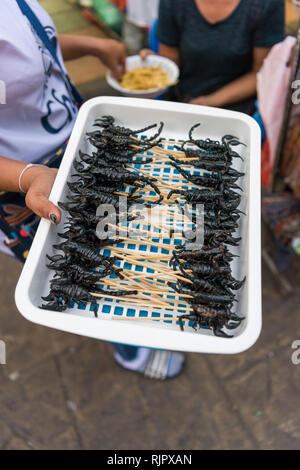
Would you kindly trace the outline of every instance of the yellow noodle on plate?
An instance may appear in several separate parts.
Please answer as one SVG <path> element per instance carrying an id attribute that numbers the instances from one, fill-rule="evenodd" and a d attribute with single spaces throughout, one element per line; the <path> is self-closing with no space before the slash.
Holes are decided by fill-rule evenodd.
<path id="1" fill-rule="evenodd" d="M 164 87 L 169 85 L 170 81 L 168 73 L 163 70 L 158 66 L 148 66 L 146 67 L 139 67 L 129 71 L 124 74 L 120 83 L 122 87 L 129 90 L 140 91 L 147 90 Z"/>

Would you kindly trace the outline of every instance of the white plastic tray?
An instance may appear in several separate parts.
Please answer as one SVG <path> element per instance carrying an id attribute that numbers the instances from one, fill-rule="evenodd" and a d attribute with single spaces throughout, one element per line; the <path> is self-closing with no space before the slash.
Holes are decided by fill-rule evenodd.
<path id="1" fill-rule="evenodd" d="M 56 203 L 60 200 L 65 200 L 66 182 L 73 172 L 72 163 L 79 150 L 89 150 L 85 134 L 89 130 L 97 117 L 109 114 L 115 116 L 120 123 L 133 129 L 148 125 L 154 122 L 164 121 L 163 138 L 186 139 L 190 127 L 197 122 L 202 122 L 201 127 L 197 129 L 197 138 L 211 137 L 218 140 L 225 134 L 235 135 L 248 146 L 241 151 L 245 160 L 234 159 L 236 169 L 247 174 L 237 182 L 244 190 L 240 209 L 246 212 L 247 216 L 241 216 L 238 230 L 235 235 L 243 237 L 239 247 L 232 250 L 240 256 L 232 264 L 233 275 L 240 279 L 246 275 L 248 280 L 238 294 L 237 314 L 246 317 L 238 329 L 233 331 L 234 337 L 230 339 L 215 337 L 210 330 L 202 329 L 196 332 L 187 326 L 183 333 L 175 323 L 134 320 L 130 321 L 112 320 L 109 313 L 103 312 L 97 320 L 88 305 L 85 309 L 75 307 L 61 313 L 39 309 L 41 297 L 49 293 L 49 282 L 53 274 L 46 266 L 46 254 L 54 253 L 52 245 L 61 241 L 57 235 L 62 226 L 56 227 L 46 220 L 42 220 L 20 277 L 16 290 L 15 298 L 18 309 L 25 318 L 36 323 L 61 330 L 108 341 L 164 349 L 208 353 L 231 354 L 242 352 L 252 346 L 259 336 L 261 328 L 261 273 L 260 178 L 260 130 L 255 121 L 244 114 L 223 110 L 192 105 L 149 100 L 113 97 L 100 97 L 88 101 L 81 108 L 64 157 L 49 199 Z M 124 314 L 129 315 L 125 308 Z"/>

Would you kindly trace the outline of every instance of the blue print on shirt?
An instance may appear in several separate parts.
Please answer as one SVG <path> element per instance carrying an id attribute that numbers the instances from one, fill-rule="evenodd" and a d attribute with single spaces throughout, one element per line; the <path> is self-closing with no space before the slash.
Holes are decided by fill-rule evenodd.
<path id="1" fill-rule="evenodd" d="M 65 83 L 66 92 L 58 97 L 58 92 L 53 87 L 51 90 L 51 98 L 45 104 L 48 112 L 41 118 L 41 123 L 46 132 L 53 134 L 57 134 L 66 126 L 72 122 L 77 110 L 76 104 Z M 41 42 L 39 46 L 42 55 L 45 78 L 43 94 L 46 99 L 50 79 L 53 73 L 57 73 L 54 69 L 54 64 L 53 59 L 48 50 L 44 46 Z M 55 126 L 52 121 L 53 108 L 55 107 L 56 109 L 55 115 L 57 116 L 57 105 L 61 106 L 61 114 L 65 113 L 66 118 L 62 125 L 58 127 Z M 45 30 L 56 50 L 57 48 L 57 38 L 55 29 L 51 26 L 45 26 Z M 65 81 L 62 75 L 62 81 Z"/>
<path id="2" fill-rule="evenodd" d="M 41 118 L 41 123 L 44 129 L 51 134 L 55 134 L 60 132 L 68 123 L 72 122 L 73 118 L 72 110 L 74 113 L 74 104 L 71 99 L 67 96 L 63 94 L 60 98 L 56 96 L 56 90 L 52 89 L 51 94 L 54 99 L 47 102 L 47 114 Z M 56 128 L 51 125 L 52 106 L 58 103 L 65 108 L 61 112 L 66 111 L 66 119 L 60 127 Z"/>

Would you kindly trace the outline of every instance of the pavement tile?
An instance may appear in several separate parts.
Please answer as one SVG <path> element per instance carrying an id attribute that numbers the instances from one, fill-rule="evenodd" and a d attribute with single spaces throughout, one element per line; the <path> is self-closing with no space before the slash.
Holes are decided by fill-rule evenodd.
<path id="1" fill-rule="evenodd" d="M 5 381 L 1 383 L 0 392 L 0 423 L 4 423 L 9 429 L 13 438 L 20 439 L 28 446 L 37 449 L 73 449 L 78 447 L 78 439 L 76 435 L 71 417 L 67 407 L 64 392 L 59 379 L 55 361 L 50 360 L 19 376 L 18 380 L 14 382 Z M 0 446 L 5 445 L 12 446 L 12 440 L 7 441 L 7 435 L 0 433 Z"/>
<path id="2" fill-rule="evenodd" d="M 258 363 L 229 379 L 224 381 L 226 390 L 234 403 L 241 418 L 258 443 L 260 448 L 267 449 L 299 449 L 300 437 L 299 411 L 300 401 L 300 366 L 296 366 L 291 363 L 291 352 L 290 348 L 284 348 L 281 353 Z"/>
<path id="3" fill-rule="evenodd" d="M 33 446 L 32 448 L 32 445 L 26 443 L 21 439 L 17 437 L 12 437 L 12 439 L 1 449 L 4 450 L 35 450 Z"/>
<path id="4" fill-rule="evenodd" d="M 267 277 L 267 272 L 263 281 L 263 326 L 261 335 L 256 344 L 246 352 L 234 356 L 216 355 L 210 356 L 211 360 L 221 378 L 225 378 L 233 376 L 238 376 L 246 369 L 260 361 L 263 361 L 271 355 L 276 355 L 278 351 L 285 349 L 289 351 L 292 343 L 296 339 L 300 339 L 299 297 L 297 290 L 291 295 L 287 297 L 283 297 L 275 287 L 274 282 L 271 277 Z"/>
<path id="5" fill-rule="evenodd" d="M 157 438 L 156 445 L 160 448 L 181 448 L 201 449 L 236 448 L 251 448 L 252 442 L 242 429 L 231 405 L 224 397 L 224 391 L 214 383 L 204 355 L 188 354 L 185 372 L 175 380 L 171 380 L 164 383 L 151 383 L 147 388 L 144 382 L 140 384 L 148 403 L 151 419 L 157 429 Z M 160 424 L 167 423 L 167 429 Z"/>
<path id="6" fill-rule="evenodd" d="M 70 359 L 66 353 L 60 360 L 60 364 L 69 398 L 76 404 L 76 419 L 86 449 L 181 449 L 188 448 L 192 449 L 242 447 L 251 448 L 251 441 L 241 427 L 234 413 L 223 398 L 222 390 L 211 389 L 211 379 L 209 369 L 201 356 L 189 355 L 185 373 L 176 379 L 164 382 L 153 381 L 120 369 L 114 363 L 109 350 L 110 346 L 103 343 L 86 344 L 74 360 L 76 368 L 69 368 Z M 230 422 L 230 433 L 222 432 L 228 429 Z"/>
<path id="7" fill-rule="evenodd" d="M 0 277 L 1 281 L 0 294 L 0 298 L 5 301 L 0 302 L 0 339 L 6 342 L 7 365 L 0 369 L 6 377 L 16 371 L 27 370 L 35 364 L 39 364 L 43 360 L 59 353 L 62 353 L 70 348 L 76 348 L 87 339 L 76 335 L 69 334 L 37 325 L 28 321 L 17 311 L 14 300 L 14 292 L 22 267 L 21 263 L 6 255 L 0 253 Z"/>
<path id="8" fill-rule="evenodd" d="M 61 369 L 69 399 L 76 404 L 76 420 L 81 433 L 85 448 L 92 449 L 136 449 L 137 441 L 142 442 L 151 447 L 153 440 L 143 405 L 143 399 L 140 394 L 137 385 L 141 378 L 136 374 L 128 373 L 120 369 L 114 362 L 112 355 L 112 347 L 106 343 L 94 341 L 85 345 L 80 354 L 75 356 L 76 368 L 69 368 L 70 358 L 66 355 L 60 359 Z"/>

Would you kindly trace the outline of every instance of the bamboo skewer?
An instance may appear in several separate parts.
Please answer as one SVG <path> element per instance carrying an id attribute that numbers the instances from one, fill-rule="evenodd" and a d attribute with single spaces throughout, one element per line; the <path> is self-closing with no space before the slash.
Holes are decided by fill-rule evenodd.
<path id="1" fill-rule="evenodd" d="M 190 146 L 191 146 L 195 147 L 195 143 L 194 145 L 193 142 L 189 140 L 179 140 L 163 138 L 160 138 L 161 140 L 160 146 L 162 144 L 172 145 L 176 144 L 177 145 L 187 144 Z M 133 140 L 143 143 L 145 143 L 145 141 L 144 140 L 134 136 L 130 135 L 130 138 Z"/>
<path id="2" fill-rule="evenodd" d="M 165 199 L 163 200 L 164 204 L 171 205 L 173 206 L 177 199 L 179 202 L 184 203 L 185 201 L 182 195 L 178 194 L 179 195 L 172 195 L 171 198 L 167 199 L 167 200 Z M 158 198 L 157 197 L 153 196 L 147 196 L 147 201 L 154 201 Z M 141 194 L 141 199 L 143 198 Z M 137 192 L 136 194 L 138 194 Z"/>
<path id="3" fill-rule="evenodd" d="M 121 226 L 109 223 L 105 224 L 117 230 L 117 231 L 129 233 L 134 232 L 138 232 L 135 236 L 141 237 L 138 239 L 133 239 L 126 237 L 122 237 L 121 233 L 119 238 L 121 243 L 126 240 L 133 243 L 143 245 L 147 245 L 155 246 L 171 251 L 169 247 L 173 248 L 177 246 L 177 245 L 159 243 L 151 241 L 147 237 L 151 234 L 152 238 L 158 239 L 171 238 L 169 233 L 151 232 L 146 230 L 141 230 L 129 227 L 124 228 Z M 144 236 L 139 235 L 143 234 Z M 118 239 L 118 237 L 115 238 Z M 104 247 L 107 248 L 109 247 Z"/>
<path id="4" fill-rule="evenodd" d="M 134 306 L 146 306 L 154 308 L 163 308 L 167 310 L 174 310 L 174 306 L 167 304 L 155 302 L 151 302 L 151 299 L 148 303 L 145 299 L 141 299 L 135 298 L 133 299 L 129 297 L 123 298 L 125 297 L 109 296 L 109 295 L 92 292 L 88 293 L 93 297 L 102 298 L 111 298 L 125 303 L 128 305 L 132 304 Z M 178 307 L 178 310 L 190 310 L 190 308 L 185 305 L 181 306 L 183 307 Z M 170 301 L 171 305 L 172 301 Z"/>
<path id="5" fill-rule="evenodd" d="M 125 278 L 131 282 L 133 282 L 136 284 L 140 285 L 144 284 L 147 289 L 149 287 L 158 292 L 160 291 L 160 288 L 155 284 L 145 277 L 139 276 L 139 281 L 141 282 L 138 282 L 134 279 L 131 278 L 134 277 L 128 274 L 124 274 L 124 270 L 123 269 L 122 273 Z M 165 282 L 164 284 L 160 286 L 166 286 L 167 288 L 167 284 Z M 135 274 L 131 271 L 130 272 L 131 274 Z"/>
<path id="6" fill-rule="evenodd" d="M 149 279 L 147 278 L 151 277 L 152 279 L 156 279 L 160 281 L 163 281 L 165 286 L 167 286 L 167 281 L 169 282 L 175 279 L 166 279 L 165 277 L 161 277 L 160 274 L 156 273 L 138 273 L 134 271 L 130 270 L 126 270 L 128 273 L 129 277 L 137 277 L 137 273 L 138 274 L 138 278 L 143 280 L 145 283 L 144 278 L 146 278 L 148 282 Z M 190 283 L 192 283 L 192 281 L 188 279 L 185 279 L 185 282 Z M 172 275 L 172 270 L 168 275 L 170 278 Z M 122 274 L 123 274 L 125 270 L 123 269 Z M 150 283 L 153 285 L 156 285 L 152 283 Z M 157 284 L 160 285 L 164 285 L 162 284 Z"/>
<path id="7" fill-rule="evenodd" d="M 167 274 L 169 273 L 169 270 L 164 266 L 161 267 L 159 261 L 155 261 L 154 264 L 148 264 L 142 261 L 137 261 L 136 257 L 128 255 L 126 256 L 122 255 L 117 252 L 112 251 L 113 254 L 121 259 L 125 260 L 126 261 L 131 261 L 135 263 L 137 265 L 145 267 L 150 269 L 155 270 L 155 268 L 159 268 L 160 269 L 162 273 Z M 181 272 L 179 271 L 172 271 L 172 273 L 176 273 L 173 275 L 176 276 L 174 275 Z"/>
<path id="8" fill-rule="evenodd" d="M 103 287 L 108 285 L 117 288 L 127 291 L 132 291 L 133 287 L 128 285 L 121 284 L 116 282 L 110 282 L 112 283 L 98 281 L 96 284 L 103 286 Z M 151 292 L 147 290 L 151 295 L 151 296 L 156 298 L 155 301 L 162 304 L 163 305 L 168 305 L 167 300 L 170 300 L 160 296 L 155 292 Z M 144 293 L 144 290 L 142 290 L 134 288 L 134 290 L 138 290 L 138 295 L 134 298 L 139 299 L 141 298 L 145 300 L 151 301 L 154 300 Z M 174 302 L 178 300 L 179 301 L 178 299 L 174 299 Z M 181 303 L 185 301 L 183 300 L 182 299 Z"/>
<path id="9" fill-rule="evenodd" d="M 123 269 L 122 274 L 124 277 L 126 279 L 131 282 L 132 282 L 136 285 L 140 285 L 139 286 L 143 284 L 147 286 L 147 287 L 151 287 L 154 285 L 150 282 L 145 280 L 147 279 L 143 278 L 138 278 L 140 279 L 139 282 L 134 279 L 132 279 L 133 276 L 128 275 L 130 274 L 125 274 Z"/>
<path id="10" fill-rule="evenodd" d="M 181 177 L 183 176 L 179 174 L 178 176 L 179 176 L 178 178 L 174 178 L 170 177 L 170 178 L 166 176 L 166 179 L 175 179 L 185 181 L 189 181 Z M 162 180 L 159 176 L 152 176 L 156 179 L 154 180 L 160 181 L 161 184 L 166 183 L 166 182 Z M 137 170 L 144 176 L 149 176 L 149 174 L 142 170 Z M 135 168 L 127 164 L 128 168 L 135 169 Z M 153 168 L 153 166 L 150 167 Z"/>
<path id="11" fill-rule="evenodd" d="M 138 287 L 139 289 L 142 288 L 144 289 L 144 286 L 140 285 L 142 284 L 136 281 L 136 280 L 131 278 L 123 274 L 124 278 L 128 281 L 132 283 Z M 155 289 L 153 289 L 154 291 L 154 299 L 155 297 L 158 301 L 160 298 L 157 291 L 155 293 Z M 117 282 L 115 283 L 117 286 L 122 285 L 120 286 L 124 287 L 124 284 L 119 284 Z M 147 287 L 150 286 L 151 288 L 151 284 L 149 282 Z M 129 287 L 131 286 L 127 284 L 128 288 Z"/>
<path id="12" fill-rule="evenodd" d="M 132 232 L 136 231 L 140 233 L 144 233 L 147 235 L 147 239 L 150 234 L 155 238 L 159 238 L 158 235 L 162 235 L 164 236 L 160 238 L 167 238 L 171 236 L 170 230 L 173 233 L 182 228 L 186 228 L 186 225 L 192 226 L 196 225 L 189 218 L 182 215 L 181 217 L 173 218 L 167 217 L 168 220 L 164 220 L 165 225 L 164 226 L 160 224 L 154 222 L 149 219 L 144 218 L 145 223 L 139 223 L 139 221 L 129 221 L 128 224 L 134 223 L 138 225 L 147 226 L 147 228 L 140 230 L 138 227 L 134 227 L 118 225 L 107 223 L 108 226 L 115 228 L 120 231 Z M 156 228 L 162 230 L 159 232 L 153 232 L 148 229 L 148 226 Z M 174 226 L 174 220 L 178 220 L 177 221 Z M 170 225 L 166 223 L 169 221 Z M 164 230 L 166 230 L 165 232 L 161 232 Z M 176 225 L 180 225 L 179 227 Z"/>
<path id="13" fill-rule="evenodd" d="M 159 232 L 146 231 L 129 226 L 125 227 L 107 223 L 109 227 L 117 229 L 121 232 L 135 232 L 138 239 L 119 236 L 120 241 L 140 245 L 153 246 L 167 250 L 169 254 L 158 254 L 135 252 L 128 249 L 122 249 L 116 246 L 109 247 L 111 254 L 122 261 L 154 271 L 153 273 L 132 271 L 127 269 L 122 269 L 123 280 L 116 278 L 100 279 L 96 284 L 121 289 L 125 291 L 136 290 L 137 294 L 134 298 L 129 296 L 109 296 L 110 291 L 104 293 L 90 292 L 92 296 L 100 298 L 108 298 L 122 304 L 131 305 L 135 307 L 142 306 L 173 311 L 177 309 L 184 312 L 192 312 L 192 307 L 185 300 L 193 297 L 186 294 L 179 294 L 170 289 L 167 283 L 170 281 L 175 282 L 179 279 L 192 283 L 189 279 L 183 277 L 181 271 L 170 270 L 168 263 L 171 258 L 171 252 L 178 245 L 155 242 L 145 237 L 151 235 L 154 239 L 170 238 L 169 231 L 165 233 L 166 228 L 171 229 L 173 233 L 180 229 L 171 225 L 163 225 L 158 221 L 152 221 L 151 217 L 145 217 L 145 224 L 138 224 L 138 228 L 143 225 L 158 228 Z M 149 171 L 155 167 L 160 169 L 171 168 L 168 164 L 170 155 L 175 155 L 178 159 L 185 158 L 185 152 L 157 147 L 151 149 L 151 154 L 136 154 L 143 158 L 152 157 L 156 159 L 155 164 L 149 167 Z M 169 190 L 190 188 L 192 186 L 188 180 L 174 174 L 171 176 L 167 175 L 158 177 L 151 175 L 154 179 L 155 183 L 161 191 L 163 196 L 167 196 Z M 182 200 L 181 195 L 176 195 L 167 200 L 163 200 L 164 209 L 163 214 L 167 217 L 170 224 L 186 223 L 193 225 L 188 217 L 186 217 L 179 211 L 174 210 L 175 199 Z M 178 321 L 178 317 L 171 316 L 162 318 L 150 317 L 120 317 L 115 315 L 110 318 L 126 320 L 145 319 L 153 321 Z M 147 185 L 134 193 L 150 202 L 158 199 L 154 196 L 147 196 L 146 193 L 153 189 Z M 141 169 L 128 165 L 129 168 L 144 176 L 150 176 L 147 168 Z M 166 140 L 163 144 L 175 145 L 183 142 Z M 144 210 L 134 213 L 127 212 L 131 215 L 145 215 Z M 128 196 L 129 193 L 115 192 L 117 195 Z M 144 143 L 136 137 L 132 139 Z M 132 148 L 141 148 L 133 144 Z M 146 211 L 147 216 L 150 212 Z M 172 298 L 165 297 L 172 296 Z"/>
<path id="14" fill-rule="evenodd" d="M 123 193 L 118 191 L 117 193 L 117 191 L 113 193 L 116 195 L 124 196 L 128 197 L 128 193 Z M 143 199 L 143 195 L 144 197 L 145 195 L 144 191 L 143 193 L 135 192 L 136 196 L 137 194 L 141 196 L 140 199 Z M 147 196 L 147 200 L 154 201 L 158 198 L 156 197 L 151 197 Z M 165 200 L 164 199 L 164 204 L 171 205 L 172 205 L 172 203 Z"/>
<path id="15" fill-rule="evenodd" d="M 165 249 L 165 250 L 172 251 L 177 246 L 173 244 L 171 244 L 167 245 L 150 241 L 146 240 L 142 238 L 139 240 L 128 238 L 123 238 L 122 236 L 122 240 L 140 245 L 147 245 L 154 246 Z M 158 238 L 157 236 L 156 238 Z"/>
<path id="16" fill-rule="evenodd" d="M 150 255 L 148 257 L 148 253 L 142 254 L 137 253 L 132 250 L 127 251 L 119 249 L 115 249 L 115 252 L 117 252 L 121 254 L 128 254 L 129 256 L 132 254 L 134 254 L 135 259 L 144 259 L 152 261 L 154 260 L 158 260 L 161 262 L 168 262 L 170 259 L 170 255 L 160 255 L 162 254 Z M 147 256 L 144 255 L 146 254 Z"/>
<path id="17" fill-rule="evenodd" d="M 159 304 L 163 307 L 167 307 L 166 308 L 170 307 L 170 304 L 174 304 L 173 309 L 175 308 L 181 308 L 180 306 L 181 304 L 183 309 L 186 309 L 185 301 L 186 302 L 185 298 L 181 299 L 179 298 L 169 299 L 164 297 L 160 297 L 156 292 L 152 293 L 150 298 L 149 295 L 143 294 L 140 290 L 136 296 L 135 295 L 135 300 L 139 302 L 140 300 L 150 302 L 154 302 L 156 305 Z M 125 289 L 125 286 L 122 285 L 122 289 L 128 291 L 133 289 L 129 286 L 128 285 L 129 289 Z M 124 297 L 124 301 L 129 298 L 130 300 L 132 299 L 128 296 Z M 110 298 L 112 296 L 108 295 L 107 294 L 106 298 Z M 117 288 L 121 286 L 117 285 Z M 175 305 L 179 305 L 179 307 L 175 307 L 177 306 Z M 113 285 L 113 287 L 116 287 L 116 286 Z M 189 298 L 191 297 L 186 297 Z"/>
<path id="18" fill-rule="evenodd" d="M 121 254 L 123 254 L 134 255 L 136 259 L 141 259 L 139 258 L 146 259 L 150 259 L 150 260 L 154 259 L 158 259 L 162 261 L 166 261 L 170 260 L 171 256 L 168 254 L 169 255 L 159 254 L 153 254 L 146 252 L 138 252 L 131 250 L 126 250 L 121 248 L 115 247 L 114 246 L 114 251 L 116 251 Z"/>
<path id="19" fill-rule="evenodd" d="M 127 306 L 128 305 L 132 305 L 134 307 L 140 306 L 143 307 L 150 307 L 169 310 L 173 310 L 175 309 L 171 306 L 167 306 L 161 303 L 153 302 L 149 301 L 148 303 L 145 299 L 133 299 L 127 298 L 127 299 L 126 303 L 122 297 L 114 297 L 116 300 L 125 302 Z M 93 293 L 89 293 L 93 296 L 96 297 L 104 298 L 108 298 L 111 296 L 101 294 Z"/>
<path id="20" fill-rule="evenodd" d="M 183 217 L 182 212 L 177 209 L 172 208 L 174 207 L 165 206 L 163 203 L 159 208 L 158 214 L 161 215 L 165 214 L 169 214 L 173 217 L 178 217 L 176 218 L 182 219 Z M 145 212 L 148 216 L 148 211 L 154 210 L 158 207 L 151 208 L 147 207 L 149 208 L 144 208 L 136 212 L 126 212 L 122 213 L 122 215 L 135 216 L 135 215 L 140 216 L 143 218 L 141 220 L 145 219 L 144 216 Z M 131 221 L 128 222 L 135 222 L 135 220 Z"/>
<path id="21" fill-rule="evenodd" d="M 164 291 L 160 290 L 160 295 L 172 295 L 176 297 L 173 299 L 169 299 L 161 298 L 161 300 L 174 301 L 172 300 L 180 301 L 180 298 L 194 298 L 190 295 L 186 294 L 179 294 L 171 290 L 167 291 Z M 110 281 L 114 281 L 110 279 L 107 280 L 101 280 L 96 283 L 100 285 L 101 283 L 104 285 L 112 285 L 120 287 L 125 290 L 133 290 L 131 286 L 127 284 L 123 284 L 116 282 L 108 282 Z M 149 289 L 148 288 L 147 293 L 154 294 L 152 293 L 156 294 L 158 292 L 154 289 Z M 140 290 L 140 293 L 143 294 L 144 290 Z M 138 290 L 139 292 L 139 289 L 134 289 L 134 290 Z"/>
<path id="22" fill-rule="evenodd" d="M 161 138 L 161 140 L 163 143 L 170 142 L 171 145 L 175 143 L 178 144 L 182 144 L 186 141 L 167 140 L 169 139 Z M 146 142 L 144 140 L 137 137 L 135 137 L 131 135 L 130 136 L 131 139 L 141 142 L 142 143 Z"/>
<path id="23" fill-rule="evenodd" d="M 128 256 L 124 256 L 116 253 L 113 255 L 128 262 L 132 261 L 135 263 L 130 263 L 137 265 L 145 267 L 158 272 L 166 275 L 171 275 L 171 276 L 185 281 L 186 278 L 180 275 L 181 271 L 172 271 L 171 274 L 168 272 L 171 270 L 169 270 L 164 267 L 157 266 L 157 262 L 156 265 L 151 266 L 144 262 L 138 261 L 133 258 Z"/>
<path id="24" fill-rule="evenodd" d="M 121 215 L 136 216 L 141 216 L 142 220 L 143 220 L 145 212 L 147 215 L 149 211 L 154 209 L 155 208 L 144 207 L 144 208 L 135 212 L 136 211 L 130 212 L 122 212 Z M 176 211 L 168 206 L 169 207 L 162 205 L 159 210 L 159 214 L 171 212 L 170 213 L 178 214 L 179 216 L 180 212 L 178 211 Z M 131 221 L 129 222 L 135 222 L 133 221 L 135 220 Z"/>
<path id="25" fill-rule="evenodd" d="M 142 237 L 141 238 L 140 240 L 124 237 L 120 236 L 119 238 L 121 243 L 125 241 L 133 244 L 140 245 L 147 245 L 159 247 L 169 251 L 173 251 L 173 249 L 178 245 L 171 244 L 167 244 L 169 245 L 153 242 Z M 158 237 L 152 237 L 155 238 L 160 238 Z"/>
<path id="26" fill-rule="evenodd" d="M 136 228 L 130 227 L 123 227 L 119 225 L 115 225 L 110 223 L 105 224 L 113 228 L 115 228 L 119 231 L 128 233 L 129 232 L 138 232 L 137 235 L 138 237 L 140 233 L 141 234 L 144 234 L 146 236 L 150 236 L 150 234 L 152 238 L 168 238 L 169 236 L 169 232 L 162 233 L 160 232 L 152 232 L 148 230 L 140 230 Z M 163 236 L 158 236 L 161 235 Z"/>
<path id="27" fill-rule="evenodd" d="M 164 321 L 179 322 L 179 316 L 177 317 L 173 316 L 167 317 L 138 317 L 134 316 L 132 317 L 128 317 L 113 315 L 109 316 L 108 314 L 108 318 L 110 318 L 113 320 L 132 320 L 130 321 L 135 320 L 154 321 Z M 186 322 L 184 321 L 189 321 L 188 319 L 184 319 L 181 321 Z M 192 310 L 191 308 L 190 312 Z"/>
<path id="28" fill-rule="evenodd" d="M 185 153 L 182 151 L 171 149 L 160 147 L 155 146 L 150 149 L 145 151 L 150 153 L 136 153 L 134 156 L 150 158 L 157 156 L 161 157 L 165 157 L 168 158 L 168 156 L 185 157 L 186 157 Z M 134 148 L 139 149 L 141 148 L 132 143 L 131 147 Z M 195 148 L 191 147 L 186 150 L 195 150 Z"/>

